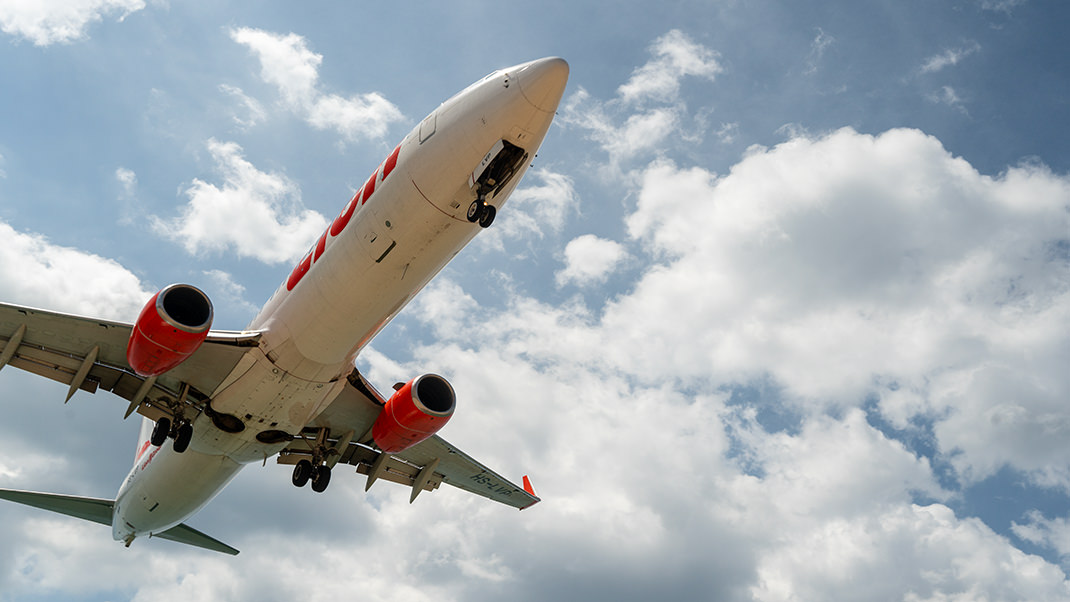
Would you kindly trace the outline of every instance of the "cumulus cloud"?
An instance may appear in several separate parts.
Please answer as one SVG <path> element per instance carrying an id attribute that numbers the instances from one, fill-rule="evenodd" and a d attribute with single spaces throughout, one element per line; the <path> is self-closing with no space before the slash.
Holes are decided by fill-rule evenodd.
<path id="1" fill-rule="evenodd" d="M 1063 517 L 1048 519 L 1039 512 L 1034 510 L 1027 514 L 1025 522 L 1020 524 L 1016 522 L 1012 522 L 1012 531 L 1018 537 L 1033 544 L 1054 550 L 1065 563 L 1070 557 L 1070 519 Z"/>
<path id="2" fill-rule="evenodd" d="M 321 130 L 334 129 L 349 140 L 383 138 L 390 124 L 404 119 L 400 110 L 379 93 L 374 92 L 346 97 L 320 91 L 318 83 L 318 69 L 324 57 L 311 51 L 303 37 L 293 33 L 283 35 L 251 28 L 239 28 L 230 31 L 231 39 L 251 50 L 260 59 L 261 79 L 277 88 L 286 106 L 314 127 Z"/>
<path id="3" fill-rule="evenodd" d="M 116 261 L 70 247 L 56 245 L 42 235 L 19 232 L 6 223 L 0 222 L 0 240 L 6 241 L 0 247 L 0 290 L 5 293 L 2 301 L 95 317 L 132 321 L 152 292 L 131 272 Z"/>
<path id="4" fill-rule="evenodd" d="M 506 239 L 542 238 L 548 234 L 561 232 L 568 217 L 578 212 L 579 200 L 571 177 L 543 168 L 532 170 L 527 174 L 521 187 L 514 191 L 508 201 L 508 209 L 502 211 L 493 228 L 477 239 L 478 244 L 502 250 Z"/>
<path id="5" fill-rule="evenodd" d="M 648 271 L 631 295 L 608 308 L 605 319 L 610 336 L 646 343 L 619 356 L 631 370 L 720 382 L 744 382 L 770 373 L 790 397 L 850 405 L 878 391 L 885 415 L 905 429 L 913 415 L 936 416 L 938 443 L 968 480 L 982 479 L 1007 463 L 1032 474 L 1040 483 L 1068 485 L 1066 431 L 1070 416 L 1057 400 L 1070 386 L 1059 364 L 1069 360 L 1064 327 L 1070 317 L 1070 285 L 1051 274 L 1066 273 L 1069 181 L 1035 165 L 1013 168 L 997 178 L 980 175 L 964 161 L 951 156 L 936 140 L 914 130 L 894 130 L 875 137 L 845 130 L 817 139 L 795 139 L 772 149 L 756 148 L 725 177 L 660 161 L 645 171 L 637 209 L 628 220 L 629 232 L 655 251 L 673 258 L 665 267 Z"/>
<path id="6" fill-rule="evenodd" d="M 610 157 L 608 168 L 612 176 L 619 177 L 623 163 L 665 148 L 667 141 L 681 139 L 693 144 L 701 141 L 701 133 L 684 137 L 682 130 L 686 110 L 679 97 L 680 85 L 685 78 L 696 77 L 711 81 L 722 69 L 717 61 L 717 53 L 695 42 L 678 30 L 673 30 L 657 40 L 651 48 L 652 59 L 635 71 L 629 81 L 618 88 L 616 98 L 608 102 L 593 99 L 585 89 L 581 88 L 565 101 L 560 120 L 564 123 L 587 131 L 590 138 L 598 143 Z"/>
<path id="7" fill-rule="evenodd" d="M 88 24 L 101 21 L 105 16 L 117 15 L 117 21 L 122 21 L 129 15 L 145 8 L 145 0 L 80 0 L 73 2 L 62 0 L 34 0 L 30 1 L 9 1 L 0 3 L 0 29 L 8 34 L 29 40 L 36 46 L 48 46 L 55 43 L 68 43 L 85 38 Z"/>
<path id="8" fill-rule="evenodd" d="M 754 600 L 773 601 L 823 599 L 856 600 L 882 600 L 899 599 L 915 602 L 926 600 L 1058 600 L 1070 595 L 1064 573 L 1058 568 L 1012 547 L 977 519 L 958 520 L 946 506 L 935 504 L 928 506 L 903 506 L 871 515 L 831 521 L 809 532 L 784 540 L 784 545 L 762 558 L 758 571 L 758 584 L 750 590 Z"/>
<path id="9" fill-rule="evenodd" d="M 328 222 L 324 216 L 303 206 L 298 186 L 283 175 L 260 171 L 243 157 L 241 147 L 234 142 L 220 142 L 213 139 L 208 142 L 207 147 L 223 180 L 220 186 L 196 178 L 185 193 L 190 200 L 177 217 L 168 219 L 153 217 L 153 228 L 160 234 L 180 244 L 192 255 L 231 250 L 241 257 L 250 257 L 269 264 L 291 261 L 300 257 L 312 240 L 324 230 Z"/>
<path id="10" fill-rule="evenodd" d="M 656 40 L 651 49 L 652 59 L 634 72 L 629 80 L 618 88 L 618 95 L 625 103 L 635 103 L 650 100 L 665 102 L 677 101 L 681 80 L 687 76 L 701 77 L 712 81 L 723 69 L 717 61 L 717 53 L 693 41 L 683 32 L 674 29 Z"/>
<path id="11" fill-rule="evenodd" d="M 558 288 L 570 283 L 584 286 L 603 282 L 616 267 L 627 258 L 627 252 L 622 244 L 592 235 L 583 235 L 569 242 L 564 251 L 566 264 L 565 268 L 554 275 Z"/>

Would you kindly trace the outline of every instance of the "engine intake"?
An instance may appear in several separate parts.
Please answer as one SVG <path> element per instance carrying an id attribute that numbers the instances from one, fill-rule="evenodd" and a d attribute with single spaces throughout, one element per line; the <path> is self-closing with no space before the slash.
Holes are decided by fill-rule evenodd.
<path id="1" fill-rule="evenodd" d="M 193 286 L 184 284 L 173 284 L 161 290 L 146 303 L 133 327 L 127 350 L 127 361 L 137 374 L 144 377 L 157 376 L 170 370 L 182 363 L 198 349 L 209 333 L 213 317 L 212 305 L 205 293 Z"/>
<path id="2" fill-rule="evenodd" d="M 385 453 L 396 453 L 413 446 L 430 437 L 443 427 L 453 414 L 455 407 L 455 394 L 451 386 L 443 377 L 433 374 L 425 374 L 410 381 L 400 388 L 387 402 L 372 428 L 372 435 L 375 442 Z"/>

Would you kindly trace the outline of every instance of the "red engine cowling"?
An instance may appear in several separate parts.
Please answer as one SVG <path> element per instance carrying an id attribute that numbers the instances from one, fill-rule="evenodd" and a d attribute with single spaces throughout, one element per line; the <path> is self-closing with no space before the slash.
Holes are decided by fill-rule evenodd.
<path id="1" fill-rule="evenodd" d="M 212 304 L 204 293 L 192 285 L 174 284 L 165 288 L 152 297 L 144 307 L 135 323 L 127 347 L 127 361 L 137 374 L 144 377 L 157 376 L 179 365 L 197 350 L 209 333 L 213 316 Z"/>
<path id="2" fill-rule="evenodd" d="M 450 384 L 440 376 L 432 374 L 426 374 L 412 380 L 400 388 L 387 402 L 372 428 L 372 435 L 375 442 L 385 453 L 396 453 L 408 448 L 428 438 L 444 426 L 452 415 L 455 408 L 455 394 Z"/>

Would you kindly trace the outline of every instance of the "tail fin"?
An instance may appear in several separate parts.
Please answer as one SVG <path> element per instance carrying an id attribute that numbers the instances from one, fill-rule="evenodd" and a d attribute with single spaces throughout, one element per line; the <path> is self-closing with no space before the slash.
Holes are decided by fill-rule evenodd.
<path id="1" fill-rule="evenodd" d="M 114 500 L 5 489 L 0 489 L 0 498 L 26 505 L 110 526 L 112 525 Z M 226 544 L 188 526 L 183 523 L 152 536 L 236 556 L 240 551 Z"/>

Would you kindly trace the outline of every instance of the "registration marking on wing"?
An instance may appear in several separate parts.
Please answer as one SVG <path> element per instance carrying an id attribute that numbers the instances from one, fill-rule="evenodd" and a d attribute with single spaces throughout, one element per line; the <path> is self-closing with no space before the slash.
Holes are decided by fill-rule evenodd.
<path id="1" fill-rule="evenodd" d="M 504 485 L 486 474 L 486 472 L 482 472 L 471 476 L 469 479 L 484 487 L 493 494 L 510 496 L 516 489 L 508 484 Z"/>

